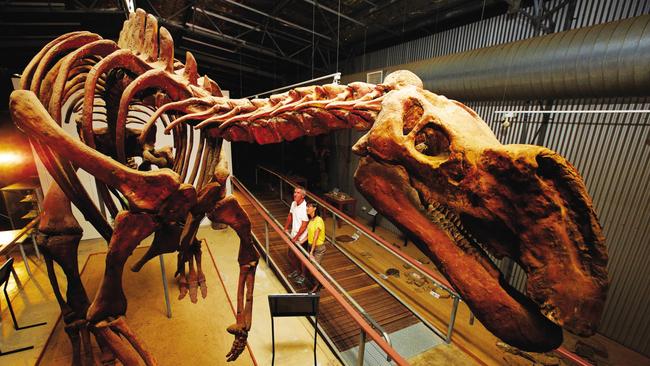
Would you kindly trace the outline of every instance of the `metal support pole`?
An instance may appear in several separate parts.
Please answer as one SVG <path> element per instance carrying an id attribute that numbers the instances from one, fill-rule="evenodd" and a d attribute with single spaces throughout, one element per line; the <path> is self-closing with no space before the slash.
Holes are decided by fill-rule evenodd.
<path id="1" fill-rule="evenodd" d="M 274 364 L 275 354 L 275 350 L 274 331 L 274 318 L 275 317 L 271 316 L 271 320 L 272 336 L 272 361 L 271 365 L 273 366 Z"/>
<path id="2" fill-rule="evenodd" d="M 283 197 L 283 182 L 281 178 L 280 180 L 280 189 L 279 187 L 280 200 L 284 202 Z"/>
<path id="3" fill-rule="evenodd" d="M 270 263 L 269 256 L 270 255 L 269 248 L 269 239 L 268 222 L 265 221 L 264 223 L 265 241 L 265 248 L 266 254 L 265 254 L 267 265 L 268 266 L 270 267 Z"/>
<path id="4" fill-rule="evenodd" d="M 33 243 L 34 249 L 38 259 L 42 259 L 42 257 L 38 248 L 36 237 L 36 236 L 33 231 L 32 232 L 30 235 L 31 239 Z"/>
<path id="5" fill-rule="evenodd" d="M 318 327 L 318 315 L 314 316 L 314 345 L 313 350 L 314 362 L 314 366 L 317 366 L 317 345 Z"/>
<path id="6" fill-rule="evenodd" d="M 451 343 L 451 339 L 453 331 L 455 321 L 458 307 L 459 303 L 459 298 L 455 296 L 454 295 L 453 306 L 451 312 L 449 325 L 448 328 L 446 339 L 445 338 L 446 343 Z"/>
<path id="7" fill-rule="evenodd" d="M 164 262 L 163 255 L 159 255 L 162 279 L 164 291 L 164 295 L 166 304 L 167 317 L 170 318 L 172 317 L 171 307 L 169 297 L 168 284 L 167 284 L 165 267 Z"/>
<path id="8" fill-rule="evenodd" d="M 18 243 L 19 247 L 27 272 L 31 278 L 32 274 L 28 261 L 27 257 L 24 250 L 23 245 L 22 243 Z"/>
<path id="9" fill-rule="evenodd" d="M 365 348 L 366 338 L 366 334 L 364 330 L 362 328 L 360 335 L 360 341 L 358 353 L 358 360 L 357 365 L 359 366 L 363 366 L 364 364 Z"/>
<path id="10" fill-rule="evenodd" d="M 331 240 L 332 244 L 336 245 L 336 213 L 332 212 L 332 231 Z"/>

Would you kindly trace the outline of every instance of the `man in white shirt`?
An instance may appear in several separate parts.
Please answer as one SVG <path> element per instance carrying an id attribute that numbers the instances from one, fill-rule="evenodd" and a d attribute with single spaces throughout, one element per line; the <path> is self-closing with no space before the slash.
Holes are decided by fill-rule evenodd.
<path id="1" fill-rule="evenodd" d="M 293 243 L 301 245 L 307 241 L 307 227 L 309 219 L 307 215 L 305 196 L 306 193 L 304 188 L 300 187 L 294 188 L 293 201 L 285 223 L 284 229 L 289 235 Z M 300 276 L 299 270 L 300 266 L 297 259 L 291 250 L 288 248 L 288 255 L 290 263 L 296 269 L 288 275 L 291 278 Z M 289 232 L 289 225 L 291 225 L 291 229 Z"/>

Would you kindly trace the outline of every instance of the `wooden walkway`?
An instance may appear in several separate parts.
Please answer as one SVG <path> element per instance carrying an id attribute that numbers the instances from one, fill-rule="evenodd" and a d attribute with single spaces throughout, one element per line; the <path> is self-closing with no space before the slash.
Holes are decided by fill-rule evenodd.
<path id="1" fill-rule="evenodd" d="M 322 261 L 322 266 L 379 325 L 389 334 L 419 322 L 410 312 L 347 257 L 331 244 L 327 243 L 327 250 Z M 359 345 L 360 332 L 356 323 L 344 311 L 328 292 L 322 291 L 321 295 L 319 317 L 319 322 L 327 334 L 341 352 Z M 287 257 L 287 248 L 285 243 L 274 230 L 269 229 L 269 241 L 270 255 L 274 262 L 285 276 L 291 271 Z M 261 192 L 254 192 L 257 198 L 270 213 L 283 225 L 288 213 L 288 207 L 274 195 Z M 261 246 L 265 246 L 264 237 L 264 222 L 262 217 L 246 199 L 240 193 L 234 192 L 236 197 L 248 214 L 252 223 L 252 231 L 259 241 Z M 306 287 L 291 283 L 298 292 L 308 291 Z"/>

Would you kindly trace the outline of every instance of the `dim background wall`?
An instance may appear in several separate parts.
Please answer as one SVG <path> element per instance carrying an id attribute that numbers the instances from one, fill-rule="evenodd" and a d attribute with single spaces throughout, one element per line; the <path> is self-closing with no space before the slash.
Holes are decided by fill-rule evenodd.
<path id="1" fill-rule="evenodd" d="M 542 126 L 542 115 L 519 115 L 509 128 L 502 128 L 502 117 L 493 112 L 497 110 L 544 110 L 544 101 L 537 100 L 518 102 L 503 100 L 491 102 L 463 101 L 478 112 L 493 130 L 502 143 L 538 143 L 559 152 L 575 165 L 583 176 L 604 229 L 609 253 L 609 269 L 611 284 L 599 331 L 604 335 L 650 357 L 650 240 L 650 118 L 649 114 L 556 114 L 550 119 L 546 130 Z M 541 35 L 526 17 L 502 15 L 359 56 L 345 64 L 345 75 L 378 70 L 386 67 L 528 38 Z M 598 1 L 577 0 L 574 16 L 567 16 L 566 6 L 552 16 L 557 30 L 578 28 L 650 13 L 650 2 L 644 0 L 618 1 Z M 351 179 L 359 159 L 348 150 L 362 134 L 356 132 L 338 131 L 333 140 L 335 157 L 329 171 L 333 179 L 332 185 L 351 193 L 361 201 L 356 207 L 369 205 L 355 189 Z M 633 110 L 650 109 L 650 98 L 615 98 L 605 99 L 555 100 L 553 110 L 588 110 L 592 109 Z M 515 265 L 510 282 L 520 290 L 525 291 L 525 273 Z M 400 231 L 385 219 L 380 224 L 396 232 Z M 562 1 L 547 1 L 548 7 L 553 8 Z M 343 82 L 353 81 L 343 76 Z M 505 263 L 497 262 L 501 267 L 505 267 Z"/>

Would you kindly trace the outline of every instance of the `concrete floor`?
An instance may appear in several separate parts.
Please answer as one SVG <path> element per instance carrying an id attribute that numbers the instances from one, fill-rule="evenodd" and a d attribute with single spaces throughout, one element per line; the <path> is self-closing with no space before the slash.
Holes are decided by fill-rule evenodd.
<path id="1" fill-rule="evenodd" d="M 178 293 L 173 278 L 173 255 L 166 255 L 167 271 L 173 314 L 172 319 L 167 319 L 164 314 L 164 303 L 158 260 L 151 260 L 140 273 L 127 275 L 153 288 L 152 294 L 129 293 L 130 281 L 124 280 L 127 295 L 133 299 L 126 316 L 135 329 L 145 329 L 143 338 L 155 338 L 158 329 L 174 327 L 173 323 L 179 323 L 176 337 L 166 340 L 165 345 L 154 344 L 151 348 L 161 365 L 176 364 L 179 359 L 202 361 L 194 364 L 226 365 L 225 356 L 233 338 L 223 329 L 235 320 L 231 306 L 214 306 L 215 302 L 222 305 L 235 298 L 239 267 L 236 261 L 239 240 L 231 229 L 216 231 L 201 227 L 198 237 L 207 239 L 210 251 L 204 249 L 203 264 L 209 285 L 208 298 L 192 305 L 187 298 L 180 301 L 176 299 Z M 15 332 L 7 307 L 2 308 L 2 338 L 0 342 L 0 350 L 6 350 L 34 344 L 34 349 L 0 358 L 0 365 L 34 365 L 43 349 L 61 312 L 51 291 L 44 264 L 31 254 L 30 260 L 33 276 L 29 277 L 19 256 L 15 252 L 17 273 L 23 284 L 23 289 L 18 288 L 12 278 L 8 289 L 20 325 L 46 321 L 48 325 Z M 262 260 L 257 271 L 255 289 L 253 325 L 249 338 L 249 346 L 258 365 L 271 365 L 271 330 L 267 294 L 287 292 Z M 276 365 L 305 365 L 313 363 L 313 326 L 304 318 L 276 318 Z M 82 268 L 91 253 L 104 252 L 106 247 L 102 240 L 83 241 L 80 246 L 79 261 Z M 319 336 L 317 347 L 318 365 L 340 365 L 340 363 Z M 41 364 L 65 364 L 66 352 L 61 351 L 53 355 L 49 349 Z M 51 343 L 62 349 L 70 348 L 60 329 L 52 337 Z M 251 364 L 250 355 L 243 355 L 240 365 Z M 144 310 L 136 302 L 138 297 L 143 297 L 147 306 Z M 202 352 L 199 358 L 193 348 L 198 346 Z M 64 284 L 63 274 L 58 272 L 60 284 Z M 225 287 L 225 293 L 217 274 L 217 269 Z M 92 271 L 101 274 L 104 269 Z M 209 341 L 213 335 L 220 338 Z M 143 247 L 150 241 L 145 240 Z"/>

